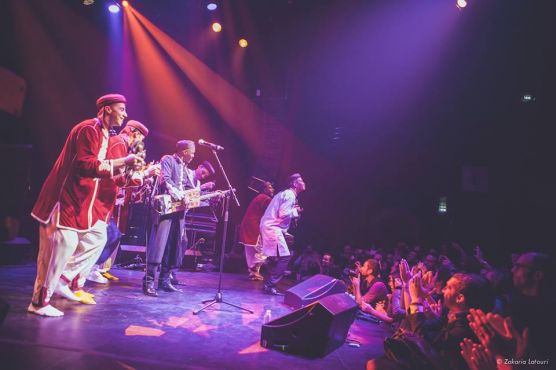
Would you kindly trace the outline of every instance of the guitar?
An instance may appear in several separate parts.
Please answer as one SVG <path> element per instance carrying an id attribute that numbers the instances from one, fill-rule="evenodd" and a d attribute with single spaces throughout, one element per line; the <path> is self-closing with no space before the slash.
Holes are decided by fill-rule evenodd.
<path id="1" fill-rule="evenodd" d="M 161 215 L 165 215 L 177 212 L 186 211 L 190 209 L 199 207 L 202 201 L 218 197 L 223 197 L 236 189 L 224 191 L 220 190 L 204 194 L 201 195 L 199 188 L 182 191 L 183 199 L 175 202 L 169 194 L 163 194 L 155 196 L 153 200 L 153 207 L 155 211 Z"/>

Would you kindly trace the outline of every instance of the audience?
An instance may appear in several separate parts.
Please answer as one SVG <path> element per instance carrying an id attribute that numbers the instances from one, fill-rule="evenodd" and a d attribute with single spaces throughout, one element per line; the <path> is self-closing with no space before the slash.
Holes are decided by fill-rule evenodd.
<path id="1" fill-rule="evenodd" d="M 360 304 L 363 302 L 373 306 L 382 301 L 386 301 L 388 290 L 384 282 L 381 281 L 378 276 L 379 271 L 379 265 L 377 261 L 373 259 L 367 259 L 359 269 L 358 275 L 351 277 L 355 299 Z"/>
<path id="2" fill-rule="evenodd" d="M 443 245 L 437 250 L 399 243 L 391 250 L 378 247 L 362 248 L 345 244 L 338 255 L 328 252 L 321 256 L 311 245 L 307 246 L 295 261 L 295 270 L 299 281 L 318 273 L 344 280 L 359 306 L 360 310 L 397 329 L 393 335 L 385 340 L 385 356 L 370 360 L 366 369 L 454 369 L 487 370 L 515 369 L 527 367 L 530 359 L 548 368 L 550 357 L 553 316 L 549 311 L 554 300 L 549 291 L 552 283 L 551 259 L 547 254 L 532 252 L 511 255 L 511 260 L 490 262 L 485 257 L 482 249 L 476 245 L 469 254 L 457 243 L 451 242 Z M 512 359 L 514 363 L 506 363 L 505 359 Z"/>
<path id="3" fill-rule="evenodd" d="M 301 281 L 305 280 L 310 277 L 319 273 L 321 268 L 320 263 L 320 257 L 319 253 L 314 250 L 312 245 L 309 244 L 295 260 L 293 267 L 296 274 L 296 280 Z"/>
<path id="4" fill-rule="evenodd" d="M 324 253 L 322 259 L 321 258 L 320 270 L 320 274 L 326 275 L 335 278 L 339 278 L 340 276 L 340 272 L 337 265 L 335 265 L 334 260 L 334 259 L 330 253 Z"/>

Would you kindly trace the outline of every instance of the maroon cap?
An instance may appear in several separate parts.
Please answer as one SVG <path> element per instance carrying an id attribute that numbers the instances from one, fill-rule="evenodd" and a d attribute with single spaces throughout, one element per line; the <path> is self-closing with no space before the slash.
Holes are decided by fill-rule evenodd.
<path id="1" fill-rule="evenodd" d="M 127 102 L 125 96 L 124 96 L 120 94 L 106 94 L 97 99 L 96 104 L 97 109 L 101 109 L 102 107 L 116 103 L 125 103 Z"/>
<path id="2" fill-rule="evenodd" d="M 147 127 L 138 121 L 134 120 L 129 120 L 127 123 L 126 128 L 128 127 L 132 129 L 138 130 L 141 134 L 145 136 L 145 137 L 148 136 L 149 131 Z"/>

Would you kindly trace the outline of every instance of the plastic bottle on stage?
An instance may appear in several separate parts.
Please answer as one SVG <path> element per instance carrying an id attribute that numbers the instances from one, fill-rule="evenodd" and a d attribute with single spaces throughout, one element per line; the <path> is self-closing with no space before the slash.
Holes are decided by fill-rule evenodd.
<path id="1" fill-rule="evenodd" d="M 270 309 L 267 309 L 265 312 L 263 319 L 263 323 L 266 324 L 272 320 L 272 313 Z"/>

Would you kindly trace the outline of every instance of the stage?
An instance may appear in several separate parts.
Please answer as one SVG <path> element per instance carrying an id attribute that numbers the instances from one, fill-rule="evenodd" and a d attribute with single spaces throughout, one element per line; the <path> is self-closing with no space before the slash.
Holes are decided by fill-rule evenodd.
<path id="1" fill-rule="evenodd" d="M 85 289 L 95 294 L 96 305 L 84 305 L 55 297 L 51 303 L 65 312 L 65 316 L 60 318 L 46 318 L 27 313 L 36 269 L 35 263 L 17 266 L 0 266 L 0 297 L 11 305 L 0 331 L 0 355 L 4 367 L 12 369 L 184 369 L 364 369 L 367 360 L 382 354 L 382 341 L 390 332 L 389 326 L 356 319 L 347 338 L 361 343 L 360 348 L 345 344 L 324 358 L 311 359 L 262 348 L 259 343 L 263 315 L 267 309 L 272 310 L 273 319 L 292 311 L 283 302 L 283 297 L 262 294 L 262 283 L 249 281 L 244 274 L 224 273 L 222 290 L 225 300 L 253 310 L 254 315 L 219 303 L 194 316 L 192 311 L 201 307 L 200 301 L 214 298 L 218 283 L 218 272 L 180 272 L 177 277 L 186 284 L 181 286 L 183 293 L 160 292 L 157 298 L 143 295 L 141 289 L 143 272 L 135 270 L 112 269 L 113 274 L 121 280 L 104 285 L 88 282 Z"/>

